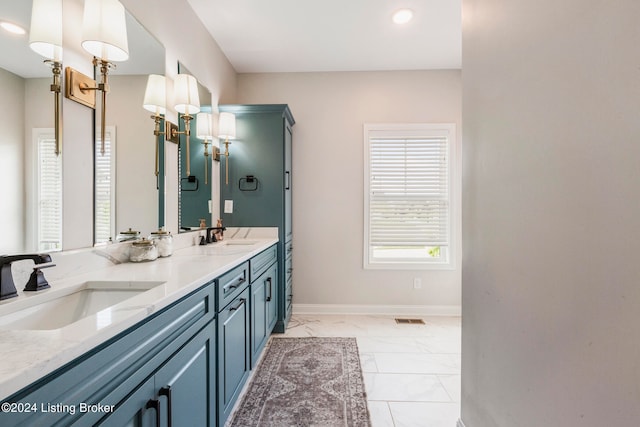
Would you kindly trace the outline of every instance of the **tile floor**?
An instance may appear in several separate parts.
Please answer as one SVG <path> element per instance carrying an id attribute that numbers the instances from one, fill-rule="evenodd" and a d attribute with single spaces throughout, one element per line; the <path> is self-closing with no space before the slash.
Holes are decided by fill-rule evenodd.
<path id="1" fill-rule="evenodd" d="M 311 336 L 327 336 L 356 337 L 360 354 L 372 423 L 373 427 L 455 427 L 460 414 L 461 326 L 460 317 L 422 317 L 426 325 L 396 324 L 392 316 L 354 315 L 299 315 L 294 315 L 284 336 L 298 337 Z"/>

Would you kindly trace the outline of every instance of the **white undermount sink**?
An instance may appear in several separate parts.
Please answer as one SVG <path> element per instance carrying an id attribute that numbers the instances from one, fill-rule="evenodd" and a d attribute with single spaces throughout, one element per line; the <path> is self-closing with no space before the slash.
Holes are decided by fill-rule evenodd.
<path id="1" fill-rule="evenodd" d="M 164 283 L 159 281 L 88 281 L 81 284 L 64 288 L 57 290 L 53 288 L 36 294 L 22 295 L 12 300 L 7 301 L 0 306 L 0 329 L 11 330 L 50 330 L 62 328 L 94 314 L 105 314 L 116 305 L 150 290 Z"/>

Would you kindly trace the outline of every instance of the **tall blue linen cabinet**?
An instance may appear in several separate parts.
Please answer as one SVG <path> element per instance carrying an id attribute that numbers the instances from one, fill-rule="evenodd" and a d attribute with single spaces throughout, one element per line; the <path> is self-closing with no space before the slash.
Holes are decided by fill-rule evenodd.
<path id="1" fill-rule="evenodd" d="M 292 279 L 292 256 L 293 252 L 292 239 L 292 188 L 293 184 L 292 165 L 292 127 L 296 123 L 287 104 L 263 104 L 261 105 L 220 105 L 218 111 L 234 113 L 236 118 L 236 139 L 230 140 L 227 172 L 224 155 L 220 157 L 221 203 L 220 210 L 224 225 L 230 227 L 278 227 L 279 232 L 278 253 L 277 310 L 277 320 L 274 332 L 284 332 L 291 316 L 293 292 Z M 225 213 L 225 201 L 233 200 L 233 213 Z M 224 147 L 221 140 L 221 152 L 224 153 Z"/>

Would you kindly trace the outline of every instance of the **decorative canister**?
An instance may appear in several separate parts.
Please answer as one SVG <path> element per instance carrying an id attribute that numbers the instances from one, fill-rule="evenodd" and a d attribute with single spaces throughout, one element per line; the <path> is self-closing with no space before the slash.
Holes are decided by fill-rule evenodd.
<path id="1" fill-rule="evenodd" d="M 158 250 L 154 242 L 150 240 L 144 238 L 139 240 L 132 242 L 129 250 L 129 260 L 132 262 L 137 262 L 152 261 L 158 258 Z"/>
<path id="2" fill-rule="evenodd" d="M 140 232 L 138 231 L 133 230 L 130 228 L 126 231 L 122 231 L 117 235 L 116 240 L 117 242 L 121 242 L 135 240 L 139 238 L 140 236 Z"/>
<path id="3" fill-rule="evenodd" d="M 149 237 L 150 241 L 154 242 L 157 248 L 159 258 L 160 257 L 167 257 L 172 255 L 173 251 L 173 238 L 170 232 L 160 228 L 160 229 L 151 233 Z"/>

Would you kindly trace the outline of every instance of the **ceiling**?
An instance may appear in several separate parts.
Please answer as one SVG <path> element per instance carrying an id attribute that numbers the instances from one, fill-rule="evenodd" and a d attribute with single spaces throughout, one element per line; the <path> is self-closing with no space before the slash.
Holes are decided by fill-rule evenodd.
<path id="1" fill-rule="evenodd" d="M 264 72 L 357 71 L 392 70 L 461 69 L 461 0 L 203 0 L 188 0 L 193 9 L 239 73 Z M 414 19 L 406 25 L 395 25 L 391 19 L 393 12 L 402 8 L 413 9 Z"/>

